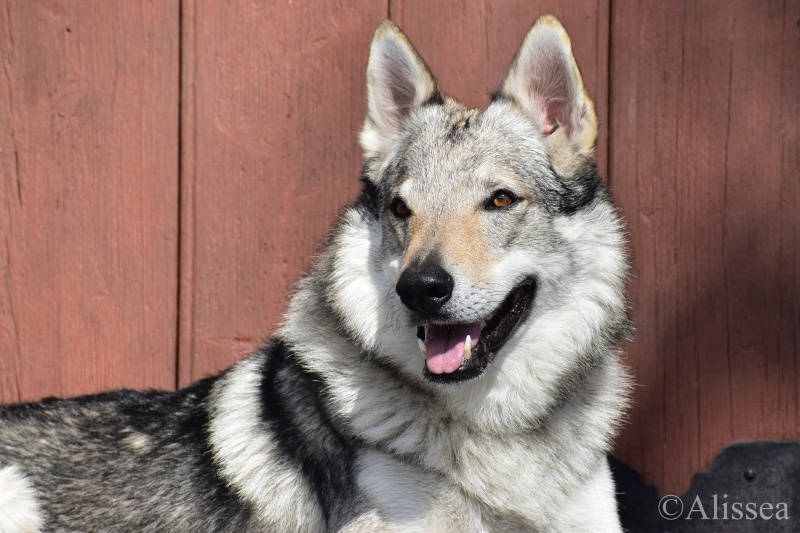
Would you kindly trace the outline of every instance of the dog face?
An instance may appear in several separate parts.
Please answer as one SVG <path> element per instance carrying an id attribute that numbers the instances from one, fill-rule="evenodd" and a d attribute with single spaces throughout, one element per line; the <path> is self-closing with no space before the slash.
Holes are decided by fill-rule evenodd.
<path id="1" fill-rule="evenodd" d="M 554 304 L 565 290 L 559 287 L 572 269 L 569 239 L 559 230 L 560 221 L 590 204 L 597 196 L 598 180 L 594 173 L 595 111 L 585 91 L 565 30 L 554 17 L 539 18 L 526 37 L 499 92 L 486 110 L 469 109 L 442 94 L 429 70 L 398 27 L 387 21 L 378 28 L 372 45 L 367 75 L 369 112 L 360 138 L 366 161 L 366 179 L 375 189 L 378 215 L 381 222 L 381 256 L 387 283 L 394 286 L 403 320 L 417 333 L 419 347 L 426 358 L 424 374 L 431 381 L 447 383 L 469 380 L 483 373 L 509 339 L 529 325 L 532 310 Z"/>
<path id="2" fill-rule="evenodd" d="M 534 158 L 526 161 L 508 153 L 503 147 L 519 147 L 521 138 L 536 139 L 534 127 L 518 113 L 501 113 L 496 106 L 482 113 L 452 103 L 428 106 L 410 122 L 419 128 L 397 151 L 379 180 L 383 190 L 382 250 L 389 263 L 397 266 L 396 292 L 412 325 L 417 327 L 423 353 L 427 356 L 426 376 L 441 382 L 473 378 L 485 369 L 490 359 L 522 320 L 536 291 L 536 276 L 532 265 L 541 265 L 558 242 L 548 223 L 550 216 L 534 179 L 525 179 L 539 168 L 548 169 L 540 141 L 529 143 Z"/>

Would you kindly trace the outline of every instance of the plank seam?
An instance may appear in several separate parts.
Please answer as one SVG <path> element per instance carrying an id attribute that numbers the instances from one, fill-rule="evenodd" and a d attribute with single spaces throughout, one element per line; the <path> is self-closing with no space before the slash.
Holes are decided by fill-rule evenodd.
<path id="1" fill-rule="evenodd" d="M 181 304 L 181 299 L 183 295 L 182 282 L 182 256 L 183 242 L 182 233 L 183 229 L 182 218 L 183 188 L 182 177 L 184 168 L 183 159 L 183 137 L 182 133 L 184 113 L 182 109 L 183 103 L 183 58 L 184 48 L 183 27 L 184 23 L 183 12 L 183 0 L 178 1 L 178 96 L 177 117 L 178 121 L 177 142 L 178 155 L 177 168 L 177 185 L 178 189 L 177 202 L 177 241 L 176 296 L 174 365 L 175 369 L 174 380 L 175 389 L 180 388 L 181 353 L 181 323 L 182 319 Z"/>
<path id="2" fill-rule="evenodd" d="M 605 74 L 606 84 L 605 104 L 606 108 L 606 134 L 607 138 L 606 143 L 606 182 L 609 189 L 613 190 L 612 176 L 614 175 L 612 161 L 613 148 L 612 122 L 613 118 L 612 75 L 613 70 L 612 65 L 614 60 L 612 43 L 613 35 L 613 20 L 614 0 L 608 0 L 607 18 L 606 23 L 607 33 L 605 46 L 607 59 L 605 67 L 605 72 L 598 72 L 598 86 L 600 82 L 599 77 Z"/>
<path id="3" fill-rule="evenodd" d="M 178 185 L 179 189 L 178 212 L 178 308 L 176 316 L 177 323 L 175 377 L 176 389 L 189 383 L 193 378 L 193 333 L 192 329 L 193 315 L 194 246 L 194 200 L 193 195 L 196 145 L 194 137 L 195 133 L 194 122 L 195 97 L 194 84 L 197 76 L 194 67 L 194 36 L 197 30 L 186 26 L 196 24 L 192 0 L 180 0 L 179 5 L 179 125 L 178 138 L 179 160 Z"/>

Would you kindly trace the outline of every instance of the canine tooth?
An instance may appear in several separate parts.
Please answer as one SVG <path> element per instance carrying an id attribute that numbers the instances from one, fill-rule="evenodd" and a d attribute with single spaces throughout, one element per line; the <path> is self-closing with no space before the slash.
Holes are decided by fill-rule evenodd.
<path id="1" fill-rule="evenodd" d="M 480 325 L 481 329 L 485 328 L 487 324 L 486 320 L 481 320 L 481 321 Z"/>
<path id="2" fill-rule="evenodd" d="M 465 339 L 465 342 L 463 352 L 464 359 L 469 360 L 471 357 L 471 352 L 472 348 L 471 343 L 471 336 L 467 335 Z"/>
<path id="3" fill-rule="evenodd" d="M 423 357 L 427 358 L 427 351 L 424 343 L 421 339 L 417 338 L 418 344 Z"/>

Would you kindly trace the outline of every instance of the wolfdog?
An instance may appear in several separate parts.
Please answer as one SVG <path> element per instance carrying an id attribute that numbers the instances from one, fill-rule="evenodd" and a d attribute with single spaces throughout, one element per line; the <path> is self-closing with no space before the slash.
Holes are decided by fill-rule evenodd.
<path id="1" fill-rule="evenodd" d="M 401 31 L 388 20 L 376 29 L 367 67 L 368 110 L 360 141 L 364 156 L 362 193 L 354 204 L 344 209 L 308 274 L 299 282 L 275 338 L 251 356 L 222 373 L 175 392 L 120 391 L 71 399 L 8 406 L 0 410 L 0 529 L 5 532 L 58 531 L 197 532 L 201 531 L 344 532 L 483 532 L 508 531 L 621 532 L 606 453 L 626 405 L 629 383 L 616 346 L 630 331 L 624 284 L 628 269 L 624 226 L 596 170 L 594 151 L 598 124 L 564 28 L 553 16 L 543 16 L 529 30 L 501 86 L 486 109 L 470 109 L 443 94 L 429 69 Z"/>

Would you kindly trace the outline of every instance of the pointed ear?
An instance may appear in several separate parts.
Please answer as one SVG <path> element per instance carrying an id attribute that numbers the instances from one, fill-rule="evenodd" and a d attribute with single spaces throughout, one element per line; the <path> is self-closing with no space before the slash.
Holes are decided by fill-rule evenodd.
<path id="1" fill-rule="evenodd" d="M 398 27 L 390 21 L 386 20 L 377 27 L 371 46 L 367 70 L 368 113 L 360 138 L 365 157 L 370 157 L 385 153 L 401 130 L 404 122 L 415 109 L 435 97 L 440 96 L 436 82 L 424 62 Z"/>
<path id="2" fill-rule="evenodd" d="M 546 143 L 560 147 L 565 139 L 580 154 L 589 158 L 593 157 L 597 131 L 597 120 L 593 105 L 585 90 L 581 74 L 574 58 L 569 37 L 561 23 L 553 15 L 544 15 L 537 20 L 528 33 L 512 64 L 503 84 L 502 93 L 511 98 L 533 121 L 547 138 Z"/>

